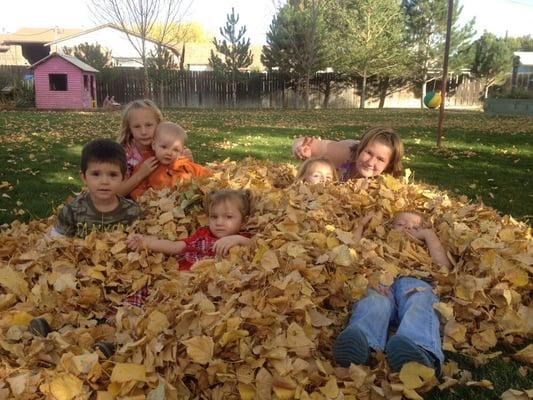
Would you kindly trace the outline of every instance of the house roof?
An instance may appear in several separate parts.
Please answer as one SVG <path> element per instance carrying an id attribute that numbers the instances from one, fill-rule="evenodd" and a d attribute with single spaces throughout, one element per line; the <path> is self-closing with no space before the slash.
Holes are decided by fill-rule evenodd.
<path id="1" fill-rule="evenodd" d="M 533 51 L 529 52 L 523 51 L 519 51 L 521 52 L 514 52 L 513 55 L 515 56 L 519 56 L 520 58 L 520 64 L 526 66 L 533 66 Z"/>
<path id="2" fill-rule="evenodd" d="M 75 57 L 59 53 L 53 53 L 48 56 L 40 60 L 31 66 L 30 68 L 33 69 L 38 65 L 41 64 L 51 58 L 57 56 L 62 58 L 66 61 L 74 65 L 83 71 L 88 72 L 99 72 L 99 71 Z"/>
<path id="3" fill-rule="evenodd" d="M 125 30 L 113 24 L 109 23 L 110 24 L 105 24 L 94 27 L 89 29 L 83 30 L 79 30 L 79 31 L 53 40 L 44 44 L 47 46 L 55 45 L 64 41 L 90 33 L 102 29 L 109 28 L 114 29 L 127 34 L 135 36 L 139 38 L 141 37 L 133 31 Z M 158 44 L 158 42 L 147 37 L 146 40 L 153 43 Z M 175 51 L 175 48 L 169 45 L 163 45 L 163 46 Z"/>
<path id="4" fill-rule="evenodd" d="M 0 65 L 23 65 L 21 66 L 28 65 L 27 60 L 23 57 L 22 52 L 21 46 L 17 45 L 1 45 L 2 42 L 6 35 L 0 35 Z"/>
<path id="5" fill-rule="evenodd" d="M 11 34 L 4 35 L 0 43 L 7 45 L 14 45 L 26 43 L 39 43 L 43 44 L 63 37 L 72 35 L 83 30 L 81 29 L 72 29 L 60 28 L 54 27 L 56 28 L 22 28 Z"/>

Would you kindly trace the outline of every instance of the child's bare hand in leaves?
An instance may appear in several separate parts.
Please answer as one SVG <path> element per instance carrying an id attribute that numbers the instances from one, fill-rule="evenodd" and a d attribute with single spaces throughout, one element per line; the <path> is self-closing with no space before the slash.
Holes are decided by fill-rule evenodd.
<path id="1" fill-rule="evenodd" d="M 127 247 L 130 249 L 135 251 L 144 249 L 148 248 L 150 240 L 150 237 L 143 235 L 135 234 L 128 236 L 127 243 Z"/>
<path id="2" fill-rule="evenodd" d="M 158 166 L 159 162 L 155 156 L 153 157 L 147 158 L 140 166 L 138 170 L 138 173 L 145 177 L 149 176 Z"/>
<path id="3" fill-rule="evenodd" d="M 372 284 L 369 283 L 369 288 L 374 290 L 380 294 L 387 297 L 390 297 L 391 292 L 391 288 L 380 283 Z"/>
<path id="4" fill-rule="evenodd" d="M 295 157 L 301 160 L 305 160 L 311 157 L 312 153 L 311 146 L 315 139 L 312 137 L 303 137 L 303 138 L 295 143 L 293 147 L 293 153 Z"/>
<path id="5" fill-rule="evenodd" d="M 247 245 L 249 242 L 251 240 L 241 235 L 231 235 L 229 236 L 223 237 L 217 240 L 214 244 L 213 249 L 218 256 L 226 256 L 231 248 L 238 245 Z"/>
<path id="6" fill-rule="evenodd" d="M 404 233 L 416 242 L 422 244 L 426 242 L 428 235 L 429 235 L 434 232 L 430 229 L 424 228 L 419 228 L 413 227 L 415 228 L 404 228 L 403 231 Z"/>

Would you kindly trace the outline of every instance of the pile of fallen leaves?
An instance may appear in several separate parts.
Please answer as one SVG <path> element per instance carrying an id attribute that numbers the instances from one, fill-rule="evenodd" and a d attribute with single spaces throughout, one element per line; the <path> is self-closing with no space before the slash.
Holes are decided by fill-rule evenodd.
<path id="1" fill-rule="evenodd" d="M 374 399 L 415 398 L 439 384 L 442 389 L 458 382 L 490 388 L 491 381 L 472 381 L 469 371 L 460 370 L 454 361 L 445 362 L 443 377 L 439 382 L 433 370 L 417 364 L 407 364 L 400 373 L 390 373 L 384 354 L 375 355 L 372 366 L 337 367 L 331 357 L 332 342 L 346 321 L 352 302 L 364 295 L 369 283 L 390 283 L 395 276 L 408 274 L 431 280 L 441 301 L 435 307 L 441 315 L 445 350 L 469 354 L 480 364 L 501 353 L 490 351 L 499 340 L 520 349 L 533 331 L 532 283 L 533 247 L 531 228 L 480 204 L 471 204 L 464 198 L 454 198 L 425 185 L 406 184 L 387 175 L 371 182 L 355 181 L 331 186 L 291 184 L 295 172 L 292 166 L 248 160 L 213 164 L 214 179 L 180 187 L 178 191 L 148 192 L 141 201 L 146 215 L 128 230 L 173 239 L 183 238 L 208 221 L 201 202 L 205 194 L 217 188 L 250 188 L 254 196 L 254 211 L 246 226 L 255 236 L 251 247 L 233 249 L 227 258 L 201 260 L 190 273 L 178 272 L 176 258 L 145 252 L 128 252 L 125 243 L 127 232 L 92 234 L 85 239 L 46 240 L 43 236 L 54 218 L 23 224 L 16 222 L 0 234 L 0 398 L 113 399 L 172 399 L 195 398 L 230 399 Z M 425 248 L 387 228 L 393 214 L 402 209 L 423 211 L 449 251 L 454 266 L 446 270 L 433 264 Z M 35 337 L 26 328 L 34 316 L 44 316 L 55 330 L 47 338 Z M 144 307 L 122 306 L 123 298 L 148 285 L 149 297 Z M 359 244 L 353 242 L 352 233 L 361 217 L 371 211 L 376 212 Z M 92 348 L 94 341 L 111 341 L 117 344 L 117 353 L 108 360 Z M 514 355 L 517 359 L 532 363 L 533 344 Z M 96 323 L 113 308 L 117 309 L 114 325 Z M 527 395 L 517 390 L 508 396 Z"/>

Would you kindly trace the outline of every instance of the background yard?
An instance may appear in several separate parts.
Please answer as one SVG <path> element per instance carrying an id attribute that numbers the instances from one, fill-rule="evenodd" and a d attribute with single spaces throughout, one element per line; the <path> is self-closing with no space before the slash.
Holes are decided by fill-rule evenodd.
<path id="1" fill-rule="evenodd" d="M 531 179 L 533 164 L 533 120 L 522 117 L 490 117 L 478 112 L 448 112 L 445 124 L 444 150 L 434 149 L 437 112 L 410 110 L 336 110 L 318 111 L 274 110 L 222 110 L 178 109 L 164 111 L 165 118 L 182 124 L 189 132 L 189 145 L 199 163 L 228 158 L 241 159 L 248 156 L 282 162 L 293 162 L 290 149 L 293 138 L 302 135 L 314 135 L 332 139 L 355 138 L 366 128 L 377 125 L 391 125 L 399 131 L 406 145 L 405 166 L 411 169 L 416 180 L 432 184 L 456 194 L 465 194 L 473 199 L 477 198 L 501 211 L 530 222 L 533 212 L 533 193 Z M 107 137 L 116 138 L 120 127 L 120 113 L 12 111 L 0 113 L 0 158 L 2 165 L 0 172 L 0 223 L 51 216 L 58 205 L 81 188 L 79 177 L 79 155 L 83 144 L 92 138 Z M 499 399 L 502 392 L 510 388 L 524 389 L 533 387 L 533 378 L 527 367 L 509 358 L 517 349 L 499 346 L 503 353 L 484 366 L 478 367 L 465 356 L 446 354 L 465 368 L 473 371 L 473 375 L 465 380 L 478 381 L 486 379 L 493 383 L 495 390 L 459 385 L 443 392 L 435 389 L 425 397 L 431 399 Z"/>
<path id="2" fill-rule="evenodd" d="M 466 194 L 472 199 L 478 198 L 502 212 L 528 221 L 533 214 L 533 189 L 531 181 L 533 166 L 533 120 L 526 117 L 490 117 L 478 112 L 458 112 L 448 111 L 445 123 L 444 149 L 437 151 L 434 146 L 438 112 L 414 110 L 247 110 L 171 109 L 164 112 L 166 118 L 181 124 L 189 131 L 189 145 L 199 163 L 228 158 L 237 160 L 248 156 L 282 162 L 296 162 L 291 155 L 290 149 L 293 138 L 302 135 L 314 135 L 332 139 L 357 138 L 365 128 L 381 124 L 393 126 L 399 131 L 405 143 L 406 151 L 404 165 L 412 170 L 416 180 L 423 181 L 457 194 Z M 0 113 L 0 158 L 3 162 L 0 174 L 0 223 L 8 223 L 16 219 L 42 218 L 52 215 L 56 206 L 82 187 L 79 178 L 79 156 L 83 143 L 95 137 L 117 137 L 121 120 L 120 113 L 12 111 Z"/>

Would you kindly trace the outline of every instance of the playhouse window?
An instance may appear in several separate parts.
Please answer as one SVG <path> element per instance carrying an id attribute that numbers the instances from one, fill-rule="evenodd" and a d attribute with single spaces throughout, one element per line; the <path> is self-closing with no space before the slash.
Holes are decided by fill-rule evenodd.
<path id="1" fill-rule="evenodd" d="M 49 83 L 50 91 L 67 91 L 67 74 L 49 74 Z"/>
<path id="2" fill-rule="evenodd" d="M 83 78 L 84 90 L 89 90 L 88 77 L 88 75 L 83 75 Z"/>

